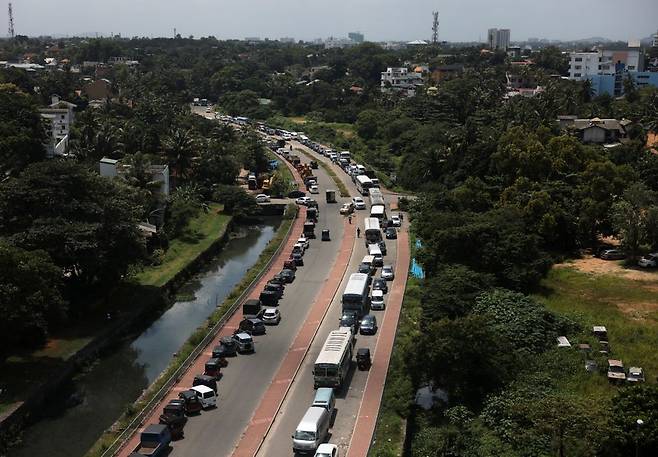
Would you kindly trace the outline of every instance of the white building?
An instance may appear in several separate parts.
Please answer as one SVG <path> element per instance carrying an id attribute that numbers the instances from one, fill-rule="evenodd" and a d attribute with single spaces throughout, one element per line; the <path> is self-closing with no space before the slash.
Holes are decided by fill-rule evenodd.
<path id="1" fill-rule="evenodd" d="M 406 96 L 411 96 L 415 95 L 417 89 L 423 86 L 424 82 L 421 73 L 413 72 L 404 67 L 388 67 L 386 71 L 381 73 L 381 90 L 383 93 L 398 92 Z"/>
<path id="2" fill-rule="evenodd" d="M 627 71 L 632 72 L 643 71 L 644 58 L 639 46 L 633 46 L 638 43 L 634 43 L 625 50 L 601 50 L 593 52 L 574 52 L 570 54 L 570 58 L 569 79 L 582 81 L 597 75 L 613 75 L 620 72 Z"/>
<path id="3" fill-rule="evenodd" d="M 337 48 L 344 48 L 353 46 L 359 43 L 347 38 L 341 38 L 329 37 L 324 41 L 324 45 L 326 49 Z"/>
<path id="4" fill-rule="evenodd" d="M 48 141 L 45 145 L 46 149 L 46 157 L 51 158 L 57 155 L 65 155 L 68 149 L 68 144 L 70 128 L 74 120 L 74 112 L 75 104 L 61 100 L 58 95 L 53 95 L 51 100 L 52 102 L 48 108 L 43 108 L 39 110 L 48 137 Z"/>
<path id="5" fill-rule="evenodd" d="M 658 32 L 652 36 L 652 47 L 658 47 Z"/>
<path id="6" fill-rule="evenodd" d="M 487 36 L 487 42 L 490 49 L 495 50 L 501 50 L 506 51 L 510 45 L 510 36 L 511 32 L 510 29 L 502 29 L 492 28 L 488 29 Z"/>

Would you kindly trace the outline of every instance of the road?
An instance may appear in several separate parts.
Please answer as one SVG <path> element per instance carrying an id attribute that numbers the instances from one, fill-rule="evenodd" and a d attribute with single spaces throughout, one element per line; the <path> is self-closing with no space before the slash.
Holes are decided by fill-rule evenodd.
<path id="1" fill-rule="evenodd" d="M 231 454 L 238 440 L 299 330 L 315 297 L 325 280 L 335 259 L 343 232 L 343 217 L 339 215 L 336 204 L 329 205 L 318 197 L 320 216 L 316 231 L 319 237 L 319 230 L 329 228 L 332 234 L 332 242 L 323 242 L 318 238 L 311 241 L 311 245 L 304 255 L 304 266 L 298 268 L 295 281 L 286 287 L 284 296 L 279 305 L 283 318 L 279 325 L 268 327 L 267 335 L 255 337 L 257 351 L 252 355 L 240 356 L 230 361 L 219 384 L 219 401 L 217 410 L 204 412 L 201 416 L 191 418 L 185 428 L 185 439 L 173 443 L 172 456 L 226 456 Z M 317 172 L 320 190 L 333 187 L 332 179 L 323 171 Z"/>
<path id="2" fill-rule="evenodd" d="M 348 272 L 339 288 L 339 292 L 334 299 L 326 316 L 297 375 L 273 425 L 257 455 L 263 457 L 292 455 L 291 438 L 296 426 L 312 402 L 315 394 L 312 371 L 313 365 L 330 331 L 336 329 L 341 313 L 340 297 L 349 277 L 349 273 L 356 271 L 363 256 L 367 254 L 365 243 L 357 241 L 348 268 Z M 336 404 L 337 411 L 331 431 L 330 442 L 339 446 L 342 455 L 346 454 L 355 425 L 369 372 L 356 370 L 354 361 L 345 387 L 337 393 Z M 368 347 L 374 355 L 379 333 L 372 336 L 357 335 L 356 348 Z M 397 254 L 396 240 L 387 240 L 387 253 L 383 263 L 395 265 Z M 358 195 L 350 178 L 341 170 L 335 167 L 336 172 L 346 185 L 352 195 Z M 363 219 L 369 215 L 369 210 L 356 211 L 353 221 L 354 227 L 359 226 L 363 228 Z M 371 311 L 377 318 L 379 327 L 381 327 L 385 311 Z M 293 147 L 310 151 L 302 145 L 295 142 Z M 389 281 L 389 293 L 392 285 Z"/>

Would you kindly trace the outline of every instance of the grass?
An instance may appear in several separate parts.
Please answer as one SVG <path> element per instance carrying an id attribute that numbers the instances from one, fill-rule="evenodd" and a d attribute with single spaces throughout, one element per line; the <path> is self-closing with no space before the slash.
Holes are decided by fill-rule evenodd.
<path id="1" fill-rule="evenodd" d="M 162 287 L 172 279 L 183 269 L 211 246 L 215 242 L 223 236 L 231 217 L 220 213 L 221 205 L 213 203 L 207 213 L 203 212 L 198 216 L 191 220 L 184 236 L 172 240 L 165 254 L 161 265 L 147 267 L 134 276 L 140 285 Z"/>
<path id="2" fill-rule="evenodd" d="M 128 406 L 122 415 L 112 427 L 106 431 L 85 455 L 87 457 L 99 457 L 110 447 L 121 431 L 127 427 L 135 415 L 140 411 L 151 401 L 166 382 L 179 368 L 194 349 L 211 331 L 213 326 L 227 313 L 237 298 L 241 295 L 267 264 L 279 247 L 285 240 L 289 229 L 297 215 L 298 207 L 291 203 L 287 208 L 285 216 L 276 233 L 262 252 L 257 261 L 247 272 L 240 282 L 206 321 L 188 338 L 159 378 L 155 381 L 135 403 Z"/>
<path id="3" fill-rule="evenodd" d="M 658 282 L 650 281 L 636 281 L 612 275 L 594 275 L 580 272 L 572 268 L 553 268 L 542 284 L 543 288 L 535 297 L 553 311 L 572 319 L 582 327 L 582 333 L 575 335 L 567 335 L 572 343 L 596 343 L 591 331 L 592 325 L 603 325 L 607 328 L 612 358 L 621 359 L 627 368 L 631 366 L 643 367 L 648 382 L 654 382 L 658 373 L 658 354 L 655 349 L 658 345 L 658 306 L 655 299 Z M 581 378 L 583 383 L 577 389 L 586 392 L 594 390 L 611 395 L 618 390 L 597 378 L 589 376 Z M 605 364 L 605 358 L 601 358 L 598 365 Z"/>
<path id="4" fill-rule="evenodd" d="M 414 394 L 409 369 L 406 363 L 407 356 L 414 348 L 419 335 L 418 325 L 422 313 L 420 300 L 422 285 L 420 280 L 409 275 L 407 283 L 394 345 L 376 426 L 373 443 L 370 448 L 368 456 L 373 457 L 396 457 L 402 455 L 405 437 L 406 421 Z"/>
<path id="5" fill-rule="evenodd" d="M 331 167 L 322 160 L 318 160 L 315 156 L 308 152 L 299 148 L 294 150 L 300 152 L 308 158 L 312 160 L 316 160 L 326 173 L 331 177 L 338 189 L 341 197 L 349 197 L 350 195 L 348 189 L 342 181 L 337 175 Z"/>

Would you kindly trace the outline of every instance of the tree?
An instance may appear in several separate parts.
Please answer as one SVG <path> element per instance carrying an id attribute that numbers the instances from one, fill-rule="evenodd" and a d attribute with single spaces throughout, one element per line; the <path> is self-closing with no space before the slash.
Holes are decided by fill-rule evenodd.
<path id="1" fill-rule="evenodd" d="M 602 454 L 610 457 L 627 454 L 629 449 L 634 449 L 637 442 L 640 457 L 655 456 L 658 452 L 658 387 L 654 384 L 644 384 L 625 389 L 620 389 L 612 402 L 611 422 L 607 429 L 609 433 Z M 643 425 L 638 428 L 637 419 L 643 420 Z"/>
<path id="2" fill-rule="evenodd" d="M 13 84 L 0 84 L 0 171 L 16 175 L 29 164 L 45 158 L 45 150 L 43 145 L 46 141 L 46 135 L 43 128 L 42 120 L 35 105 L 29 96 L 21 91 Z"/>
<path id="3" fill-rule="evenodd" d="M 70 161 L 50 161 L 30 165 L 19 177 L 11 179 L 0 185 L 0 235 L 8 238 L 11 243 L 28 250 L 41 249 L 47 252 L 63 274 L 78 284 L 90 285 L 102 282 L 104 286 L 109 286 L 125 274 L 129 265 L 140 260 L 143 254 L 143 240 L 137 225 L 143 210 L 138 204 L 134 189 L 119 180 L 103 178 Z"/>
<path id="4" fill-rule="evenodd" d="M 611 218 L 614 231 L 621 240 L 623 246 L 632 257 L 636 257 L 639 251 L 641 244 L 647 240 L 650 233 L 653 239 L 655 228 L 649 226 L 649 221 L 654 219 L 658 208 L 655 204 L 656 200 L 656 196 L 654 192 L 648 189 L 645 184 L 639 182 L 631 185 L 624 193 L 622 198 L 613 203 L 611 210 Z"/>
<path id="5" fill-rule="evenodd" d="M 196 151 L 197 142 L 193 135 L 191 130 L 185 130 L 177 127 L 164 141 L 164 146 L 165 154 L 169 162 L 170 169 L 175 171 L 176 182 L 180 182 L 185 178 L 192 165 L 192 159 Z"/>
<path id="6" fill-rule="evenodd" d="M 199 159 L 194 166 L 194 177 L 210 194 L 215 186 L 220 184 L 229 185 L 234 184 L 239 171 L 239 164 L 234 154 L 236 148 L 234 144 L 217 141 L 210 141 L 201 151 Z"/>
<path id="7" fill-rule="evenodd" d="M 50 324 L 61 322 L 66 313 L 66 304 L 61 295 L 62 273 L 52 262 L 48 254 L 43 251 L 27 251 L 13 246 L 0 238 L 0 317 L 0 345 L 4 351 L 19 344 L 33 346 L 43 342 Z"/>
<path id="8" fill-rule="evenodd" d="M 224 204 L 224 212 L 232 215 L 237 220 L 242 220 L 251 219 L 260 212 L 260 208 L 257 203 L 253 195 L 250 194 L 240 187 L 234 186 L 219 186 L 215 193 L 213 198 L 217 201 Z"/>

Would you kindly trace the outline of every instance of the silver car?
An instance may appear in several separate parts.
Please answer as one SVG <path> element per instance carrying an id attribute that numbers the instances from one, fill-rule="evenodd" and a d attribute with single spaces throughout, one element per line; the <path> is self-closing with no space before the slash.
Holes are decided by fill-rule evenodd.
<path id="1" fill-rule="evenodd" d="M 262 311 L 261 319 L 265 325 L 278 325 L 281 320 L 281 314 L 279 310 L 275 308 L 267 308 Z"/>
<path id="2" fill-rule="evenodd" d="M 393 280 L 395 276 L 393 266 L 391 265 L 385 265 L 382 267 L 381 274 L 381 278 L 386 280 L 389 281 Z"/>

